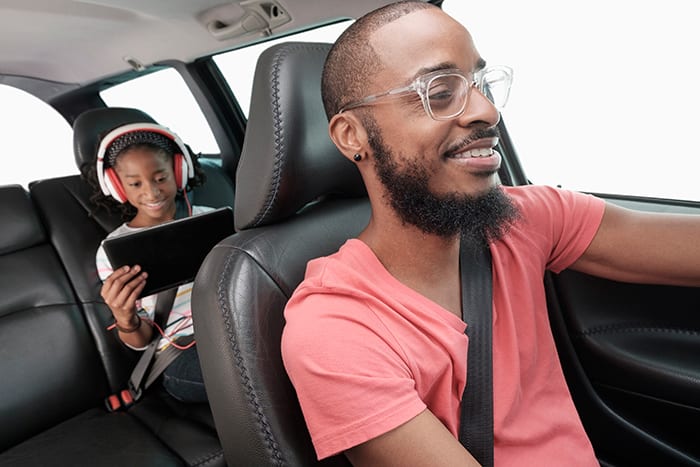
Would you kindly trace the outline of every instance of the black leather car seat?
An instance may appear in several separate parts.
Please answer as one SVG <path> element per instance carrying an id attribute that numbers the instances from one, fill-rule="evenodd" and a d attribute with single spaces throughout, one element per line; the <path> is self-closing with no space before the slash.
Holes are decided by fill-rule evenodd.
<path id="1" fill-rule="evenodd" d="M 91 188 L 77 175 L 36 181 L 30 185 L 29 194 L 20 186 L 0 189 L 0 212 L 8 224 L 0 236 L 0 297 L 0 335 L 2 339 L 0 366 L 2 370 L 0 420 L 7 421 L 0 430 L 0 465 L 130 465 L 225 466 L 223 455 L 208 404 L 181 404 L 156 385 L 152 386 L 142 400 L 125 412 L 107 413 L 103 401 L 105 396 L 123 389 L 139 354 L 123 346 L 106 327 L 112 322 L 111 313 L 99 295 L 101 284 L 95 267 L 95 253 L 100 241 L 122 221 L 119 216 L 102 210 L 96 211 L 90 201 Z M 77 118 L 74 127 L 76 164 L 94 161 L 98 135 L 120 124 L 154 120 L 137 109 L 106 108 L 88 111 Z M 233 205 L 233 181 L 216 178 L 226 176 L 214 164 L 207 172 L 207 184 L 194 190 L 194 202 L 216 206 Z M 199 201 L 200 190 L 206 190 L 212 202 Z"/>
<path id="2" fill-rule="evenodd" d="M 6 223 L 0 234 L 0 368 L 2 375 L 0 382 L 0 421 L 0 466 L 153 466 L 224 466 L 223 455 L 214 429 L 200 421 L 183 416 L 173 409 L 159 410 L 166 403 L 153 397 L 144 405 L 128 412 L 108 413 L 102 400 L 110 391 L 105 369 L 107 357 L 95 344 L 95 333 L 90 329 L 93 309 L 86 310 L 77 296 L 59 256 L 28 192 L 18 185 L 0 187 L 0 216 Z M 80 240 L 79 226 L 75 225 L 67 232 Z"/>
<path id="3" fill-rule="evenodd" d="M 320 96 L 321 67 L 331 45 L 316 43 L 283 43 L 270 48 L 260 56 L 255 73 L 247 131 L 236 179 L 235 218 L 238 232 L 217 245 L 208 256 L 195 280 L 193 295 L 193 313 L 204 377 L 218 432 L 228 464 L 264 466 L 280 465 L 301 466 L 318 464 L 294 390 L 286 374 L 280 355 L 280 338 L 284 324 L 283 309 L 293 291 L 303 278 L 306 264 L 310 259 L 335 252 L 346 239 L 356 236 L 367 223 L 370 211 L 365 189 L 357 168 L 339 153 L 328 136 L 327 123 Z M 347 459 L 341 455 L 326 460 L 323 465 L 347 465 Z"/>

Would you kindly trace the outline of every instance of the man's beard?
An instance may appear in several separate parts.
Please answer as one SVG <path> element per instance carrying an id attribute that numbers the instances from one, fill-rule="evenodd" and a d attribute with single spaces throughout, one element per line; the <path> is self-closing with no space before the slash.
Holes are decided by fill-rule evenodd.
<path id="1" fill-rule="evenodd" d="M 376 125 L 366 121 L 368 131 L 369 143 L 374 153 L 375 167 L 392 207 L 404 223 L 413 225 L 426 233 L 448 238 L 460 234 L 467 239 L 484 245 L 503 237 L 520 216 L 518 208 L 499 186 L 494 186 L 482 194 L 474 195 L 451 193 L 442 195 L 433 193 L 429 187 L 429 173 L 425 166 L 413 161 L 404 168 L 399 168 L 391 151 L 386 146 Z"/>

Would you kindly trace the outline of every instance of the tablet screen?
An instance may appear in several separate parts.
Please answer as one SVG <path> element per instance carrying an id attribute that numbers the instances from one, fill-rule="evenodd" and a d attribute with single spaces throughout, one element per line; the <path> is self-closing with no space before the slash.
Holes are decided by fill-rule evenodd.
<path id="1" fill-rule="evenodd" d="M 233 210 L 229 207 L 225 207 L 191 216 L 104 240 L 103 247 L 114 269 L 127 265 L 132 266 L 138 264 L 149 275 L 140 297 L 147 296 L 163 290 L 193 281 L 205 257 L 218 242 L 234 233 Z"/>

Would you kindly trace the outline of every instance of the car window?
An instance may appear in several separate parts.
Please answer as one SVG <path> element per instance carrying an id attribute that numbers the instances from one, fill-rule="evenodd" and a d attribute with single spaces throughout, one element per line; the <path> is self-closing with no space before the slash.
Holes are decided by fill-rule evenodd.
<path id="1" fill-rule="evenodd" d="M 150 74 L 139 77 L 104 90 L 99 94 L 108 106 L 113 107 L 117 106 L 138 108 L 153 117 L 158 123 L 167 127 L 178 135 L 195 153 L 218 154 L 220 150 L 202 111 L 180 74 L 175 69 L 167 68 Z"/>
<path id="2" fill-rule="evenodd" d="M 20 184 L 27 188 L 30 182 L 35 180 L 79 173 L 74 160 L 71 128 L 67 121 L 54 109 L 31 94 L 7 85 L 0 85 L 0 124 L 3 139 L 2 156 L 5 163 L 0 175 L 0 185 L 13 184 Z"/>
<path id="3" fill-rule="evenodd" d="M 692 2 L 673 0 L 666 2 L 646 2 L 593 0 L 574 4 L 549 0 L 476 2 L 445 0 L 443 8 L 468 28 L 481 55 L 491 64 L 506 64 L 514 67 L 514 80 L 510 99 L 502 115 L 531 182 L 593 192 L 636 195 L 700 201 L 700 188 L 695 171 L 697 151 L 692 143 L 696 132 L 696 115 L 700 105 L 700 87 L 696 82 L 700 72 L 700 58 L 693 48 L 700 38 Z"/>
<path id="4" fill-rule="evenodd" d="M 344 21 L 330 25 L 278 39 L 235 50 L 215 56 L 214 60 L 227 81 L 229 86 L 236 97 L 242 110 L 247 118 L 249 109 L 254 71 L 259 55 L 266 49 L 277 43 L 291 41 L 314 42 L 334 42 L 337 38 L 352 22 Z"/>

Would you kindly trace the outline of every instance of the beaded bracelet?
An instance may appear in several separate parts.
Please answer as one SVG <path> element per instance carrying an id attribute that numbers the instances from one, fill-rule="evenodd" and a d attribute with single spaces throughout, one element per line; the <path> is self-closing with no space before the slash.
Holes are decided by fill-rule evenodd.
<path id="1" fill-rule="evenodd" d="M 119 332 L 126 333 L 132 333 L 137 332 L 141 325 L 141 318 L 140 316 L 137 312 L 135 315 L 137 322 L 133 327 L 129 328 L 124 328 L 119 325 L 115 320 L 114 326 L 116 327 Z M 133 317 L 132 320 L 130 321 L 133 321 Z"/>

